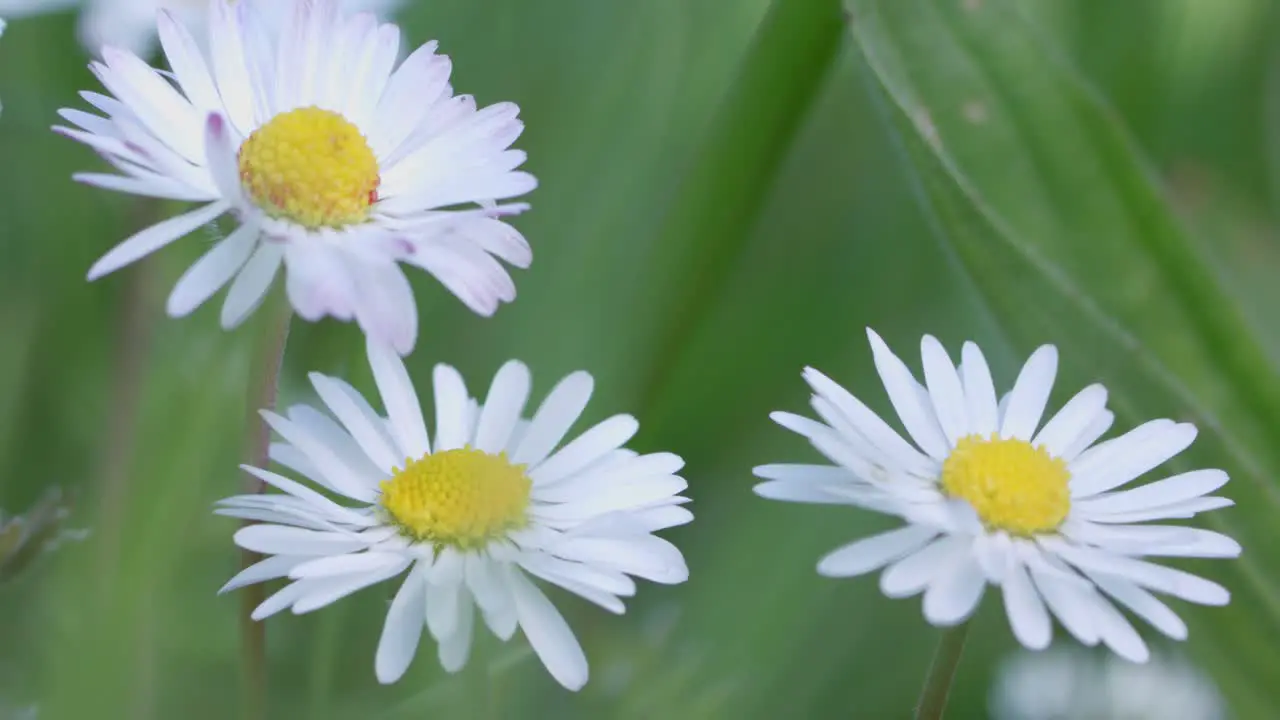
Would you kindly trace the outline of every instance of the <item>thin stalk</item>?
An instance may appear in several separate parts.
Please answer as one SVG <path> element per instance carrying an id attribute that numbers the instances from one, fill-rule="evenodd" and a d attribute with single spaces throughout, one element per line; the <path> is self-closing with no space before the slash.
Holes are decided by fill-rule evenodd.
<path id="1" fill-rule="evenodd" d="M 292 309 L 282 291 L 277 291 L 262 330 L 262 334 L 256 346 L 257 352 L 251 368 L 246 406 L 246 433 L 243 458 L 245 463 L 259 467 L 267 467 L 271 429 L 258 413 L 262 409 L 274 409 L 277 400 L 281 365 L 286 346 Z M 252 620 L 251 613 L 265 599 L 266 585 L 257 582 L 241 591 L 241 612 L 240 619 L 244 704 L 244 717 L 249 720 L 260 720 L 266 717 L 267 685 L 265 642 L 265 624 Z M 265 491 L 265 483 L 246 473 L 243 488 L 244 493 L 255 494 Z M 246 550 L 241 550 L 241 570 L 263 559 L 259 554 Z"/>
<path id="2" fill-rule="evenodd" d="M 961 657 L 969 627 L 969 621 L 945 630 L 941 638 L 919 698 L 914 714 L 915 720 L 939 720 L 943 717 L 953 679 Z"/>

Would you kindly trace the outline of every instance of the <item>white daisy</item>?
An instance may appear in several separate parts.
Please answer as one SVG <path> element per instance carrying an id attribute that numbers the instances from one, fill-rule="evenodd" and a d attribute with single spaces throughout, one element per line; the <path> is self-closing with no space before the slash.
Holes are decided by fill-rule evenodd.
<path id="1" fill-rule="evenodd" d="M 1076 648 L 1032 654 L 1022 650 L 1001 664 L 992 690 L 990 703 L 993 717 L 999 720 L 1089 720 L 1097 718 L 1114 718 L 1128 720 L 1223 720 L 1227 717 L 1225 702 L 1212 681 L 1184 659 L 1157 655 L 1148 664 L 1136 665 Z"/>
<path id="2" fill-rule="evenodd" d="M 0 18 L 0 36 L 2 36 L 4 32 L 6 25 L 4 19 Z M 0 111 L 4 107 L 0 104 Z"/>
<path id="3" fill-rule="evenodd" d="M 404 366 L 391 350 L 370 342 L 369 359 L 389 419 L 378 415 L 357 391 L 341 380 L 313 373 L 310 380 L 333 417 L 306 406 L 293 406 L 286 417 L 262 413 L 284 442 L 271 447 L 271 458 L 355 505 L 340 504 L 301 483 L 259 468 L 244 469 L 286 494 L 236 496 L 220 502 L 219 514 L 264 522 L 236 532 L 238 546 L 271 556 L 236 575 L 221 591 L 284 576 L 294 581 L 267 599 L 252 614 L 258 621 L 289 607 L 297 614 L 315 610 L 364 587 L 409 572 L 389 608 L 375 660 L 376 677 L 385 684 L 401 678 L 415 653 L 423 623 L 437 641 L 440 663 L 452 673 L 467 662 L 476 610 L 493 633 L 505 641 L 520 627 L 555 680 L 574 691 L 586 684 L 588 669 L 584 653 L 567 623 L 529 576 L 557 585 L 617 614 L 625 611 L 621 598 L 635 593 L 634 576 L 661 583 L 682 583 L 689 575 L 680 550 L 653 532 L 689 522 L 679 456 L 668 453 L 639 455 L 622 447 L 639 428 L 629 415 L 613 415 L 556 450 L 585 407 L 594 386 L 590 374 L 576 371 L 559 382 L 528 421 L 521 418 L 530 389 L 530 371 L 518 361 L 507 362 L 496 374 L 483 405 L 470 397 L 459 373 L 441 364 L 434 370 L 435 433 L 431 443 L 418 399 Z"/>
<path id="4" fill-rule="evenodd" d="M 209 5 L 208 0 L 0 0 L 0 12 L 16 17 L 53 13 L 80 7 L 78 30 L 81 43 L 93 54 L 105 45 L 123 48 L 141 57 L 149 57 L 156 48 L 156 12 L 161 9 L 168 10 L 199 37 L 204 29 Z M 348 12 L 368 11 L 385 16 L 397 9 L 403 0 L 339 0 L 342 8 Z M 254 4 L 257 11 L 276 26 L 282 25 L 289 12 L 290 3 L 277 0 L 236 0 Z"/>
<path id="5" fill-rule="evenodd" d="M 60 114 L 77 128 L 55 129 L 94 148 L 122 174 L 77 174 L 81 182 L 126 193 L 202 203 L 199 208 L 144 229 L 109 252 L 88 271 L 91 280 L 118 269 L 231 212 L 240 226 L 206 253 L 179 281 L 166 304 L 171 316 L 184 316 L 230 282 L 221 322 L 228 328 L 240 323 L 264 297 L 282 263 L 287 269 L 287 294 L 298 315 L 312 321 L 327 315 L 357 322 L 368 335 L 406 354 L 416 339 L 417 313 L 411 288 L 398 263 L 412 264 L 434 275 L 475 312 L 488 316 L 516 295 L 513 281 L 495 257 L 524 268 L 532 261 L 529 246 L 521 235 L 498 218 L 525 210 L 526 204 L 497 204 L 497 200 L 524 194 L 537 185 L 532 175 L 514 170 L 526 160 L 523 151 L 507 149 L 523 130 L 515 104 L 501 103 L 478 110 L 471 96 L 455 96 L 448 81 L 452 64 L 431 42 L 419 48 L 394 69 L 401 31 L 367 13 L 344 18 L 334 0 L 274 0 L 291 6 L 293 19 L 277 33 L 246 2 L 212 0 L 209 12 L 209 57 L 206 61 L 190 33 L 165 10 L 159 14 L 159 36 L 172 73 L 157 71 L 129 52 L 109 47 L 91 68 L 113 96 L 84 92 L 83 97 L 106 117 L 69 109 Z"/>
<path id="6" fill-rule="evenodd" d="M 811 367 L 804 372 L 820 422 L 788 413 L 773 413 L 773 420 L 806 438 L 836 465 L 765 465 L 754 471 L 767 481 L 754 488 L 760 496 L 785 501 L 853 505 L 900 517 L 906 525 L 837 549 L 820 560 L 817 571 L 829 577 L 853 577 L 886 567 L 879 584 L 886 596 L 898 598 L 924 593 L 923 614 L 932 624 L 944 626 L 962 623 L 975 610 L 988 584 L 1000 587 L 1013 633 L 1026 648 L 1043 649 L 1051 642 L 1051 613 L 1076 639 L 1089 646 L 1102 643 L 1127 660 L 1147 660 L 1147 646 L 1114 604 L 1122 605 L 1173 639 L 1185 639 L 1188 628 L 1151 590 L 1205 605 L 1225 605 L 1230 598 L 1226 589 L 1203 578 L 1146 561 L 1146 557 L 1236 557 L 1241 546 L 1223 534 L 1183 526 L 1139 524 L 1154 520 L 1180 519 L 1233 504 L 1226 498 L 1207 496 L 1229 480 L 1222 470 L 1195 470 L 1129 490 L 1118 489 L 1188 448 L 1197 433 L 1194 425 L 1156 419 L 1112 440 L 1095 444 L 1115 418 L 1105 407 L 1107 394 L 1100 384 L 1084 388 L 1042 427 L 1041 421 L 1057 370 L 1055 347 L 1040 347 L 1021 370 L 1012 390 L 999 403 L 987 363 L 976 344 L 965 343 L 958 367 L 934 337 L 922 340 L 924 386 L 874 332 L 868 330 L 877 369 L 893 405 L 915 447 L 842 387 Z"/>

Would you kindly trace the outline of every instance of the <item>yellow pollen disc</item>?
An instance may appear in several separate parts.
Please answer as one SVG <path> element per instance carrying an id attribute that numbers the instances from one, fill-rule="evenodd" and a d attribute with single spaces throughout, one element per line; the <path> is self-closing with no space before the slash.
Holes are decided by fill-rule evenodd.
<path id="1" fill-rule="evenodd" d="M 1069 473 L 1065 461 L 1051 456 L 1043 447 L 1033 447 L 1029 442 L 1015 439 L 1002 439 L 993 434 L 989 439 L 974 434 L 961 438 L 942 466 L 941 485 L 948 495 L 966 500 L 975 509 L 985 526 L 1024 536 L 1056 530 L 1070 510 Z"/>
<path id="2" fill-rule="evenodd" d="M 285 218 L 309 228 L 340 227 L 365 221 L 376 198 L 380 181 L 378 160 L 357 127 L 337 113 L 313 107 L 305 107 L 278 114 L 250 135 L 238 151 L 238 166 L 241 182 L 254 201 L 272 216 Z"/>
<path id="3" fill-rule="evenodd" d="M 510 464 L 504 453 L 492 455 L 469 447 L 428 454 L 418 460 L 410 461 L 390 479 L 381 483 L 382 507 L 404 534 L 419 541 L 468 549 L 482 546 L 525 524 L 532 481 L 524 474 L 525 466 Z"/>

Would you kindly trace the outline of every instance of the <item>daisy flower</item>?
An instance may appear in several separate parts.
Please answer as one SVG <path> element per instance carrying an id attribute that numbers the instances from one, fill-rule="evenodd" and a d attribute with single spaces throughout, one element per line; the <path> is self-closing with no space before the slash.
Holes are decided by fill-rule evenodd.
<path id="1" fill-rule="evenodd" d="M 75 179 L 94 186 L 139 195 L 200 203 L 200 207 L 144 229 L 108 252 L 88 271 L 91 280 L 118 269 L 230 213 L 239 226 L 207 251 L 179 280 L 166 305 L 171 316 L 185 316 L 229 283 L 221 317 L 224 328 L 236 326 L 259 304 L 283 264 L 288 297 L 298 315 L 310 321 L 326 316 L 357 321 L 367 335 L 406 354 L 415 343 L 418 311 L 401 262 L 430 272 L 475 312 L 487 316 L 515 296 L 515 285 L 497 258 L 522 268 L 532 260 L 527 242 L 501 219 L 528 206 L 496 202 L 534 189 L 534 177 L 518 170 L 526 154 L 508 148 L 523 129 L 515 104 L 501 103 L 479 110 L 471 96 L 455 95 L 449 83 L 451 63 L 431 42 L 417 49 L 395 68 L 401 31 L 366 13 L 344 18 L 335 0 L 273 0 L 290 6 L 291 20 L 276 32 L 247 2 L 211 0 L 207 58 L 172 13 L 161 11 L 157 29 L 171 72 L 161 73 L 127 51 L 109 47 L 90 67 L 111 94 L 82 93 L 101 115 L 71 109 L 60 112 L 74 127 L 54 128 L 98 151 L 120 174 L 83 173 Z"/>
<path id="2" fill-rule="evenodd" d="M 82 45 L 95 54 L 104 44 L 122 48 L 142 57 L 149 57 L 156 49 L 156 12 L 161 9 L 170 11 L 198 36 L 204 29 L 209 4 L 207 0 L 0 0 L 0 12 L 16 17 L 53 13 L 76 8 L 80 9 L 78 32 Z M 348 12 L 368 11 L 383 15 L 391 14 L 403 0 L 340 0 L 341 7 Z M 290 3 L 276 0 L 237 0 L 253 4 L 256 10 L 275 25 L 282 25 L 289 11 Z"/>
<path id="3" fill-rule="evenodd" d="M 4 31 L 6 26 L 4 19 L 0 18 L 0 36 L 4 35 Z M 0 105 L 0 109 L 2 109 L 2 105 Z"/>
<path id="4" fill-rule="evenodd" d="M 805 437 L 836 466 L 779 464 L 757 467 L 754 473 L 767 481 L 754 488 L 764 498 L 796 502 L 848 504 L 899 517 L 905 525 L 836 549 L 817 563 L 820 575 L 848 578 L 885 568 L 879 586 L 889 598 L 922 595 L 925 619 L 938 627 L 959 624 L 972 615 L 988 585 L 999 587 L 1013 633 L 1026 648 L 1043 649 L 1051 642 L 1051 615 L 1084 645 L 1103 644 L 1125 659 L 1141 663 L 1149 657 L 1145 643 L 1116 606 L 1124 607 L 1172 639 L 1186 639 L 1187 627 L 1152 591 L 1207 605 L 1226 605 L 1228 590 L 1208 580 L 1146 560 L 1151 557 L 1229 558 L 1238 556 L 1241 547 L 1226 535 L 1195 528 L 1145 522 L 1186 518 L 1233 503 L 1210 494 L 1228 482 L 1222 470 L 1195 470 L 1130 489 L 1122 488 L 1189 447 L 1197 434 L 1194 425 L 1154 419 L 1114 439 L 1098 442 L 1114 422 L 1101 385 L 1085 387 L 1042 426 L 1042 419 L 1058 367 L 1055 347 L 1042 346 L 1027 360 L 1010 392 L 999 401 L 985 358 L 975 343 L 965 343 L 957 366 L 937 340 L 926 335 L 922 342 L 924 386 L 874 332 L 868 331 L 875 364 L 892 404 L 914 446 L 841 386 L 811 367 L 804 372 L 820 422 L 781 411 L 771 417 L 782 426 Z"/>
<path id="5" fill-rule="evenodd" d="M 262 413 L 284 442 L 271 446 L 271 458 L 342 500 L 337 502 L 305 484 L 257 467 L 244 469 L 284 494 L 244 495 L 220 501 L 219 514 L 260 521 L 234 534 L 238 546 L 270 556 L 236 575 L 221 592 L 279 577 L 292 580 L 253 611 L 257 621 L 290 607 L 295 614 L 313 611 L 358 590 L 408 572 L 388 610 L 375 661 L 376 677 L 386 684 L 400 679 L 414 656 L 424 624 L 437 643 L 440 663 L 452 673 L 467 663 L 476 612 L 495 635 L 507 641 L 519 626 L 552 676 L 565 687 L 577 691 L 588 679 L 587 660 L 570 627 L 530 576 L 563 588 L 617 614 L 625 612 L 622 599 L 636 592 L 633 576 L 668 585 L 685 581 L 689 573 L 679 549 L 653 532 L 689 522 L 679 456 L 668 453 L 639 455 L 622 447 L 639 428 L 633 416 L 615 415 L 561 446 L 592 394 L 593 380 L 587 372 L 574 372 L 557 384 L 530 419 L 521 419 L 531 386 L 528 368 L 514 360 L 497 372 L 482 405 L 470 396 L 457 370 L 441 364 L 434 369 L 435 438 L 430 439 L 415 390 L 399 358 L 388 348 L 370 342 L 368 355 L 388 417 L 380 416 L 353 387 L 335 378 L 313 373 L 310 379 L 331 415 L 306 406 L 293 406 L 286 417 Z"/>
<path id="6" fill-rule="evenodd" d="M 1148 664 L 1136 665 L 1111 657 L 1101 657 L 1080 648 L 1051 650 L 1045 653 L 1019 652 L 1001 664 L 991 694 L 990 704 L 995 720 L 1088 720 L 1098 718 L 1123 718 L 1129 720 L 1224 720 L 1227 716 L 1225 702 L 1212 680 L 1182 658 L 1156 656 Z"/>

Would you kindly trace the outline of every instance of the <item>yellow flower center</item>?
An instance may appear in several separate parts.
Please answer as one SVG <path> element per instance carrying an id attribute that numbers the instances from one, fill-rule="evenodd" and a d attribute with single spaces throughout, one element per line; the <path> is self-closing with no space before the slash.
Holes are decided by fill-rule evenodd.
<path id="1" fill-rule="evenodd" d="M 376 200 L 380 179 L 377 159 L 357 127 L 337 113 L 314 107 L 304 107 L 279 114 L 252 133 L 239 149 L 238 166 L 241 182 L 254 201 L 270 215 L 285 218 L 309 228 L 340 227 L 364 221 Z"/>
<path id="2" fill-rule="evenodd" d="M 1023 440 L 1000 438 L 994 434 L 988 439 L 974 434 L 961 438 L 942 466 L 941 485 L 948 495 L 968 501 L 986 526 L 1024 536 L 1056 530 L 1070 510 L 1069 473 L 1065 461 L 1051 456 L 1043 447 L 1035 447 Z"/>
<path id="3" fill-rule="evenodd" d="M 428 454 L 417 460 L 410 461 L 390 479 L 381 483 L 382 507 L 404 534 L 418 541 L 467 549 L 480 547 L 525 524 L 532 482 L 525 474 L 525 466 L 511 464 L 504 453 L 493 455 L 469 447 Z"/>

